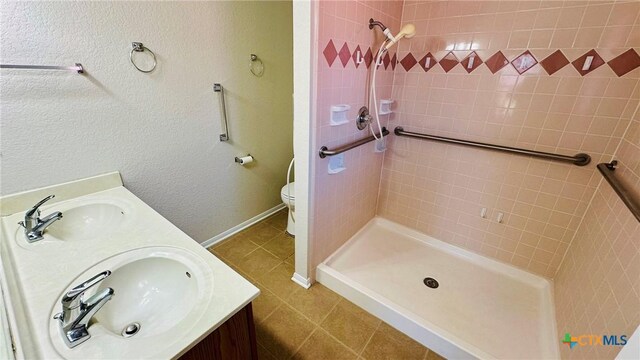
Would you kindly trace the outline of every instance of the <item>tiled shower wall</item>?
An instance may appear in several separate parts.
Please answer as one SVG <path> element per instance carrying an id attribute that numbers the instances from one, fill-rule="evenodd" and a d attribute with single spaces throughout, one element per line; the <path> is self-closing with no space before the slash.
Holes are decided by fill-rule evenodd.
<path id="1" fill-rule="evenodd" d="M 374 66 L 370 61 L 383 39 L 380 30 L 370 30 L 367 25 L 370 17 L 380 21 L 393 29 L 398 29 L 402 12 L 402 1 L 315 1 L 318 22 L 315 47 L 317 51 L 317 86 L 316 117 L 313 130 L 316 147 L 326 146 L 330 149 L 369 135 L 368 131 L 359 131 L 354 124 L 358 109 L 366 103 L 368 74 Z M 373 153 L 373 144 L 344 153 L 346 170 L 329 176 L 327 169 L 329 158 L 321 159 L 315 156 L 313 168 L 313 204 L 311 238 L 313 260 L 310 268 L 313 269 L 346 241 L 375 215 L 383 153 Z M 389 65 L 390 58 L 385 65 L 379 66 L 377 81 L 378 97 L 390 98 L 394 66 Z M 343 104 L 351 106 L 347 123 L 337 126 L 330 126 L 330 106 Z M 357 49 L 365 60 L 358 63 Z"/>
<path id="2" fill-rule="evenodd" d="M 602 181 L 560 268 L 555 280 L 555 297 L 558 332 L 561 337 L 566 333 L 592 334 L 631 335 L 640 322 L 640 225 L 606 181 Z M 636 196 L 640 196 L 640 116 L 637 112 L 616 156 L 619 164 L 616 174 Z M 562 359 L 581 358 L 614 358 L 620 348 L 615 346 L 580 346 L 570 350 L 564 344 L 561 348 Z"/>
<path id="3" fill-rule="evenodd" d="M 396 114 L 389 127 L 402 126 L 407 130 L 572 155 L 584 151 L 592 156 L 592 163 L 583 167 L 446 144 L 392 136 L 384 160 L 378 210 L 378 214 L 446 241 L 548 277 L 554 277 L 579 226 L 601 177 L 595 170 L 595 163 L 611 160 L 638 104 L 640 68 L 635 68 L 640 45 L 639 2 L 533 1 L 483 1 L 465 2 L 405 1 L 401 21 L 415 23 L 418 32 L 413 39 L 400 41 L 398 52 L 399 65 L 395 72 L 393 95 L 397 102 Z M 585 53 L 595 56 L 590 73 L 581 72 Z M 517 70 L 518 57 L 527 51 L 532 58 Z M 614 60 L 622 54 L 631 55 L 622 70 Z M 460 64 L 473 50 L 475 59 L 470 69 Z M 498 51 L 512 64 L 495 61 Z M 424 57 L 429 53 L 433 56 L 427 68 Z M 480 216 L 482 207 L 487 209 L 486 219 Z M 505 214 L 501 224 L 497 219 L 500 213 Z M 551 60 L 542 61 L 555 53 Z"/>

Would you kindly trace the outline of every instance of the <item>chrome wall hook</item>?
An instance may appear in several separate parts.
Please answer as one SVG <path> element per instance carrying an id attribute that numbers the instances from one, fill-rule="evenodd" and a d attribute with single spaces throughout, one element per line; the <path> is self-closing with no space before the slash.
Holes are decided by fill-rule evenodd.
<path id="1" fill-rule="evenodd" d="M 255 54 L 251 54 L 250 57 L 250 62 L 249 67 L 250 71 L 253 75 L 257 77 L 261 77 L 264 73 L 264 65 L 261 59 Z"/>
<path id="2" fill-rule="evenodd" d="M 156 67 L 157 63 L 155 53 L 143 45 L 143 43 L 139 42 L 133 42 L 132 44 L 132 48 L 130 52 L 130 60 L 134 67 L 139 71 L 145 73 L 149 73 L 153 71 Z M 134 52 L 145 52 L 143 51 L 148 51 L 151 55 L 153 59 L 153 64 L 151 68 L 147 70 L 143 69 L 140 68 L 135 62 L 133 56 Z"/>

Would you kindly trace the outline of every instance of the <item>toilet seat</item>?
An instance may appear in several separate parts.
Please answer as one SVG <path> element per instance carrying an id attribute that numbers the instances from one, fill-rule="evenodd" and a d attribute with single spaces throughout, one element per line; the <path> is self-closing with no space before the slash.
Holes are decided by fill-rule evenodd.
<path id="1" fill-rule="evenodd" d="M 295 200 L 295 182 L 292 182 L 287 185 L 284 185 L 281 190 L 281 197 L 286 204 L 286 200 L 290 200 L 292 202 L 296 201 Z"/>

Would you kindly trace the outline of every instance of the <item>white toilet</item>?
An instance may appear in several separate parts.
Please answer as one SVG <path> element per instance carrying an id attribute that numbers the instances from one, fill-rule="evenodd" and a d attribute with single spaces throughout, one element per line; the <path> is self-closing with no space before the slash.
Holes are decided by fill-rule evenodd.
<path id="1" fill-rule="evenodd" d="M 281 196 L 282 200 L 287 207 L 289 207 L 287 228 L 286 231 L 291 235 L 295 236 L 295 220 L 294 216 L 295 208 L 295 184 L 296 183 L 292 182 L 282 187 L 281 192 Z"/>

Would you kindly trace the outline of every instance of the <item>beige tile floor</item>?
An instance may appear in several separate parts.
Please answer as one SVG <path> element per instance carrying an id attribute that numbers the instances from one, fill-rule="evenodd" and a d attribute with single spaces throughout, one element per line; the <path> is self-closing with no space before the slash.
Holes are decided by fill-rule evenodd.
<path id="1" fill-rule="evenodd" d="M 209 249 L 214 254 L 260 288 L 262 294 L 253 302 L 259 357 L 264 360 L 283 359 L 370 359 L 428 360 L 442 359 L 439 355 L 416 342 L 317 282 L 308 291 L 290 281 L 294 268 L 294 239 L 285 232 L 287 217 L 286 212 L 282 211 L 260 223 Z"/>

